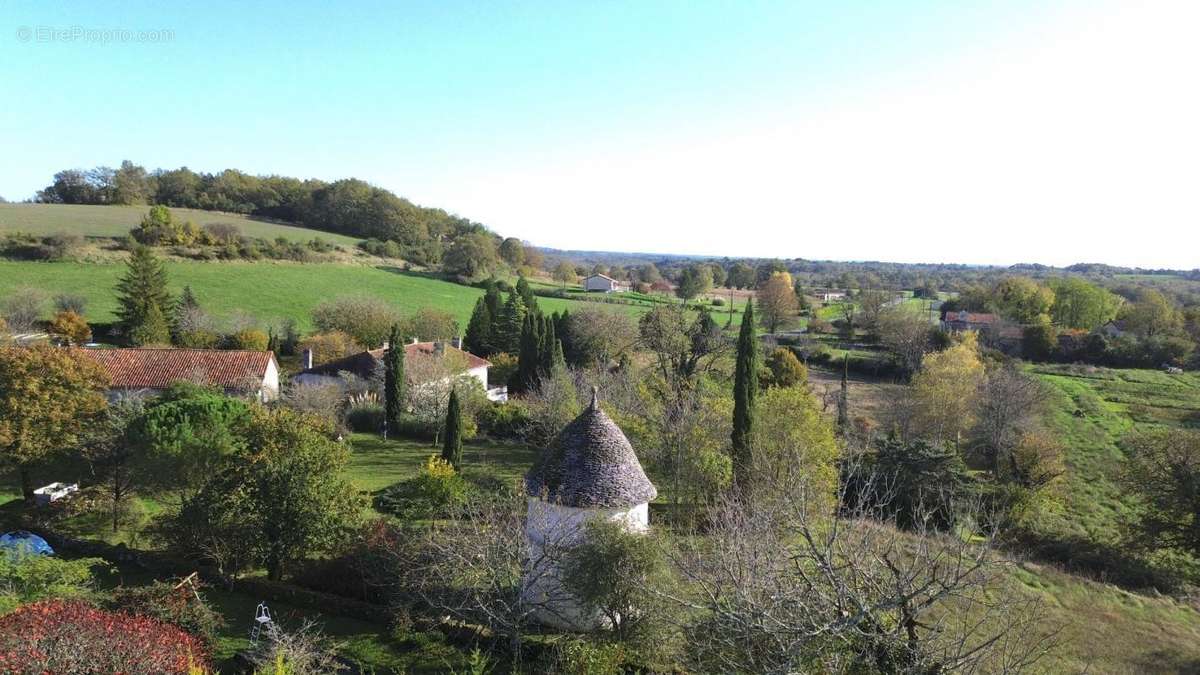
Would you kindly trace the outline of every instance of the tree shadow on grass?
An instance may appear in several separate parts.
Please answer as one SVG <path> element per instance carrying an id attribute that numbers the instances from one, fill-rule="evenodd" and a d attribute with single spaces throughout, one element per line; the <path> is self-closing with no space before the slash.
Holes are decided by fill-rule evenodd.
<path id="1" fill-rule="evenodd" d="M 1164 593 L 1173 593 L 1180 590 L 1184 580 L 1169 571 L 1152 565 L 1125 547 L 1097 542 L 1077 537 L 1053 537 L 1023 530 L 1010 533 L 1006 536 L 1005 547 L 1021 553 L 1031 561 L 1053 565 L 1067 572 L 1103 583 L 1109 583 L 1130 591 L 1156 591 Z"/>

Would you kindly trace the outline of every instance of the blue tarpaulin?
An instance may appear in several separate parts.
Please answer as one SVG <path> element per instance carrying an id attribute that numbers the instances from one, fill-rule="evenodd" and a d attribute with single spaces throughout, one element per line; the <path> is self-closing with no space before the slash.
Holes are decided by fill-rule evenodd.
<path id="1" fill-rule="evenodd" d="M 40 536 L 24 531 L 16 531 L 0 535 L 0 551 L 10 555 L 18 553 L 49 555 L 53 555 L 54 551 L 48 543 Z"/>

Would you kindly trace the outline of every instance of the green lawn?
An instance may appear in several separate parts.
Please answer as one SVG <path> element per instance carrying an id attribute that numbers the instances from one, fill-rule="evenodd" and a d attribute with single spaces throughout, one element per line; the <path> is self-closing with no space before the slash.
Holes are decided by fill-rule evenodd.
<path id="1" fill-rule="evenodd" d="M 123 237 L 138 224 L 150 208 L 145 206 L 57 205 L 53 204 L 0 204 L 0 233 L 21 232 L 39 235 L 62 233 L 76 233 L 89 237 Z M 181 222 L 189 220 L 200 226 L 219 223 L 236 225 L 245 236 L 270 239 L 282 237 L 291 241 L 306 242 L 318 236 L 326 241 L 353 248 L 361 239 L 290 225 L 280 224 L 237 214 L 179 208 L 171 208 L 172 216 Z"/>
<path id="2" fill-rule="evenodd" d="M 440 448 L 429 442 L 404 439 L 384 440 L 373 434 L 355 434 L 351 437 L 352 451 L 348 472 L 353 482 L 363 491 L 374 492 L 402 480 L 414 477 L 430 455 L 440 455 Z M 523 445 L 480 440 L 467 442 L 464 447 L 464 474 L 468 477 L 493 477 L 508 482 L 516 483 L 536 459 L 536 451 Z"/>
<path id="3" fill-rule="evenodd" d="M 170 261 L 166 263 L 171 291 L 176 294 L 189 284 L 203 307 L 215 315 L 227 317 L 237 311 L 244 312 L 264 323 L 274 323 L 293 317 L 304 331 L 311 328 L 311 310 L 321 302 L 344 295 L 365 294 L 383 298 L 406 314 L 422 307 L 432 307 L 453 313 L 464 330 L 481 290 L 414 273 L 388 268 L 336 263 L 310 264 L 287 262 L 210 262 Z M 86 318 L 90 321 L 113 321 L 117 304 L 114 288 L 125 269 L 125 264 L 56 263 L 0 261 L 0 298 L 19 287 L 36 287 L 50 294 L 66 292 L 83 295 L 87 300 Z M 581 302 L 552 298 L 539 298 L 539 307 L 550 312 L 582 306 Z M 616 309 L 634 314 L 645 311 L 641 306 L 613 305 Z"/>

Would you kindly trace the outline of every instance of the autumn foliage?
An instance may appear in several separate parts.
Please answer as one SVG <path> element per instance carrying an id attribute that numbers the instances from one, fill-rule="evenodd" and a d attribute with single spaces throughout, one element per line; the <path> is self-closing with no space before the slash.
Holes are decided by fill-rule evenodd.
<path id="1" fill-rule="evenodd" d="M 82 672 L 142 674 L 188 673 L 190 668 L 207 666 L 207 656 L 200 641 L 176 627 L 144 616 L 102 610 L 80 601 L 50 600 L 26 605 L 0 618 L 0 671 L 8 673 L 71 673 Z"/>

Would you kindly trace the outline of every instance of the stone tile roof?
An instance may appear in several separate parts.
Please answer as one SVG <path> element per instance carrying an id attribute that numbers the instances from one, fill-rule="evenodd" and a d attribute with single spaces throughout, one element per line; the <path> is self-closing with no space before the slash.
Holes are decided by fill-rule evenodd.
<path id="1" fill-rule="evenodd" d="M 657 495 L 657 490 L 645 474 L 629 442 L 621 430 L 600 408 L 594 391 L 593 400 L 586 410 L 562 430 L 525 477 L 526 493 L 564 506 L 580 508 L 611 508 L 628 507 L 652 501 Z"/>
<path id="2" fill-rule="evenodd" d="M 81 349 L 83 353 L 95 360 L 109 375 L 110 387 L 114 389 L 163 389 L 178 381 L 193 381 L 226 388 L 243 388 L 252 380 L 263 381 L 274 356 L 270 351 L 213 350 L 199 349 L 150 348 L 130 349 Z"/>

